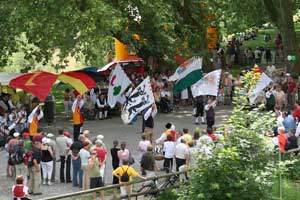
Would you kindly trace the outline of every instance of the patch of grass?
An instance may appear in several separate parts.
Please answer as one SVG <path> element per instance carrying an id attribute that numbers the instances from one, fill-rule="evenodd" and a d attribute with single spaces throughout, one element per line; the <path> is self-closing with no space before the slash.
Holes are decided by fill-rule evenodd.
<path id="1" fill-rule="evenodd" d="M 296 182 L 292 182 L 291 180 L 285 179 L 283 181 L 283 185 L 282 189 L 283 193 L 283 199 L 281 200 L 299 200 L 300 198 L 300 189 L 299 191 L 300 184 Z M 273 193 L 274 197 L 279 199 L 279 184 L 278 182 L 274 185 L 273 189 Z"/>
<path id="2" fill-rule="evenodd" d="M 64 107 L 63 103 L 64 99 L 64 92 L 66 88 L 69 88 L 71 92 L 73 88 L 66 84 L 55 84 L 52 89 L 51 91 L 55 98 L 55 103 L 56 115 L 63 115 L 64 113 Z"/>

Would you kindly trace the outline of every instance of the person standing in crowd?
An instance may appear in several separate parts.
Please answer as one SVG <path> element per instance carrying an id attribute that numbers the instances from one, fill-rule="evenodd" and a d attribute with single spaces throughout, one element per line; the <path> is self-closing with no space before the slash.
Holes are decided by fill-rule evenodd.
<path id="1" fill-rule="evenodd" d="M 143 116 L 144 131 L 143 129 L 143 131 L 146 138 L 147 141 L 148 139 L 151 143 L 153 142 L 154 128 L 154 117 L 156 116 L 157 112 L 157 107 L 154 103 L 145 113 Z"/>
<path id="2" fill-rule="evenodd" d="M 12 188 L 12 192 L 13 194 L 14 200 L 31 200 L 30 196 L 28 192 L 28 187 L 27 187 L 25 182 L 23 176 L 17 176 L 15 182 L 15 183 Z"/>
<path id="3" fill-rule="evenodd" d="M 52 173 L 53 169 L 53 153 L 52 149 L 49 144 L 50 143 L 50 139 L 45 137 L 42 139 L 41 152 L 41 165 L 43 177 L 43 185 L 44 185 L 48 184 L 49 186 L 52 185 L 51 180 Z"/>
<path id="4" fill-rule="evenodd" d="M 276 88 L 276 96 L 275 94 L 276 105 L 279 109 L 279 110 L 283 111 L 286 106 L 286 102 L 285 95 L 284 91 L 280 88 L 282 87 L 278 85 Z"/>
<path id="5" fill-rule="evenodd" d="M 193 140 L 192 136 L 189 134 L 189 130 L 187 128 L 183 128 L 183 136 L 182 134 L 181 139 L 184 139 L 186 142 L 187 143 Z"/>
<path id="6" fill-rule="evenodd" d="M 186 141 L 183 139 L 181 139 L 181 143 L 177 144 L 175 148 L 174 156 L 176 161 L 176 171 L 179 171 L 179 168 L 183 165 L 187 165 L 189 161 L 189 150 L 187 144 L 186 146 Z"/>
<path id="7" fill-rule="evenodd" d="M 102 187 L 104 186 L 103 179 L 100 174 L 100 163 L 97 157 L 97 151 L 96 149 L 92 149 L 91 152 L 91 156 L 88 160 L 88 167 L 90 178 L 90 189 Z M 101 200 L 104 200 L 104 191 L 101 191 Z M 93 192 L 93 200 L 96 200 L 96 192 Z"/>
<path id="8" fill-rule="evenodd" d="M 107 151 L 104 147 L 103 142 L 101 140 L 97 140 L 95 141 L 95 145 L 94 149 L 97 153 L 97 157 L 99 162 L 100 172 L 100 176 L 102 177 L 102 181 L 104 184 L 105 176 L 104 178 L 105 173 L 105 169 L 107 156 Z"/>
<path id="9" fill-rule="evenodd" d="M 33 161 L 28 162 L 29 172 L 29 193 L 35 195 L 42 195 L 40 187 L 41 185 L 41 174 L 40 170 L 41 154 L 41 142 L 37 140 L 36 141 L 34 137 L 33 140 L 33 152 L 31 160 Z"/>
<path id="10" fill-rule="evenodd" d="M 118 150 L 119 152 L 120 148 L 118 148 L 118 142 L 119 141 L 115 140 L 113 142 L 113 148 L 110 149 L 112 160 L 112 164 L 113 170 L 117 169 L 119 167 L 119 163 Z M 118 184 L 119 182 L 118 177 L 113 175 L 113 180 L 112 184 Z M 115 198 L 116 196 L 116 189 L 114 189 L 113 194 Z"/>
<path id="11" fill-rule="evenodd" d="M 108 114 L 108 107 L 109 109 L 107 102 L 106 97 L 105 99 L 105 94 L 100 94 L 97 100 L 96 104 L 99 112 L 98 115 L 99 113 L 99 118 L 100 120 L 105 119 L 107 118 Z"/>
<path id="12" fill-rule="evenodd" d="M 284 112 L 282 115 L 284 119 L 282 123 L 285 129 L 286 133 L 288 133 L 290 129 L 295 129 L 295 125 L 296 125 L 295 121 L 293 117 L 290 113 L 291 112 Z"/>
<path id="13" fill-rule="evenodd" d="M 214 109 L 216 105 L 216 103 L 213 99 L 209 99 L 207 104 L 205 106 L 206 115 L 207 127 L 208 127 L 212 128 L 215 122 L 215 109 Z"/>
<path id="14" fill-rule="evenodd" d="M 292 114 L 295 120 L 295 121 L 299 121 L 300 117 L 300 102 L 298 101 L 296 101 L 295 106 L 295 108 L 293 114 Z"/>
<path id="15" fill-rule="evenodd" d="M 58 136 L 56 139 L 57 146 L 60 157 L 61 164 L 60 169 L 60 179 L 61 183 L 65 183 L 65 179 L 67 183 L 71 182 L 70 168 L 71 162 L 71 156 L 69 155 L 68 154 L 69 149 L 68 144 L 68 139 L 63 133 L 65 132 L 61 129 L 59 130 L 58 131 Z M 65 164 L 66 166 L 66 180 L 65 177 Z"/>
<path id="16" fill-rule="evenodd" d="M 195 117 L 195 124 L 199 125 L 199 117 L 201 117 L 201 123 L 204 124 L 205 124 L 204 117 L 204 102 L 205 104 L 204 96 L 202 95 L 198 95 L 200 96 L 195 97 L 195 110 L 196 108 Z"/>
<path id="17" fill-rule="evenodd" d="M 64 105 L 65 117 L 68 118 L 69 118 L 69 107 L 73 106 L 72 105 L 71 96 L 72 96 L 70 92 L 70 89 L 68 88 L 66 88 L 64 92 L 64 103 L 63 101 Z"/>
<path id="18" fill-rule="evenodd" d="M 130 153 L 128 149 L 126 147 L 126 142 L 122 142 L 120 146 L 121 148 L 117 153 L 119 160 L 119 166 L 123 165 L 122 164 L 122 161 L 125 160 L 129 160 Z"/>
<path id="19" fill-rule="evenodd" d="M 27 174 L 26 166 L 24 162 L 25 155 L 26 155 L 24 147 L 24 142 L 23 140 L 19 140 L 17 145 L 14 146 L 14 157 L 15 163 L 14 168 L 15 166 L 15 176 L 22 175 L 25 177 Z"/>
<path id="20" fill-rule="evenodd" d="M 287 101 L 288 107 L 289 109 L 293 109 L 295 102 L 295 96 L 296 88 L 296 84 L 292 77 L 290 76 L 288 77 L 288 81 L 287 85 L 288 83 L 287 97 Z"/>
<path id="21" fill-rule="evenodd" d="M 14 132 L 16 133 L 13 133 L 13 138 L 9 138 L 8 136 L 7 145 L 7 151 L 8 155 L 7 170 L 7 177 L 15 177 L 15 161 L 14 157 L 15 153 L 15 147 L 18 146 L 19 142 L 19 138 L 20 134 L 18 132 Z"/>
<path id="22" fill-rule="evenodd" d="M 88 160 L 90 157 L 91 156 L 89 151 L 91 146 L 89 142 L 85 142 L 83 143 L 83 147 L 84 148 L 80 149 L 79 154 L 81 161 L 81 168 L 83 171 L 83 177 L 82 182 L 83 180 L 83 190 L 91 189 L 90 188 L 90 175 L 88 165 Z"/>
<path id="23" fill-rule="evenodd" d="M 273 93 L 272 87 L 269 87 L 267 90 L 266 95 L 265 93 L 266 101 L 266 110 L 269 111 L 274 111 L 275 103 L 276 103 L 275 101 L 275 97 Z"/>
<path id="24" fill-rule="evenodd" d="M 80 141 L 80 139 L 79 137 L 79 141 L 75 141 L 71 146 L 70 148 L 71 152 L 72 165 L 73 179 L 72 178 L 73 183 L 73 187 L 77 187 L 82 188 L 82 182 L 83 172 L 81 168 L 81 160 L 79 154 L 80 151 L 83 147 L 83 142 Z"/>
<path id="25" fill-rule="evenodd" d="M 225 72 L 225 76 L 223 80 L 224 90 L 224 96 L 225 94 L 224 101 L 224 105 L 231 105 L 231 99 L 232 87 L 232 83 L 231 74 L 230 76 L 229 72 Z"/>
<path id="26" fill-rule="evenodd" d="M 140 175 L 130 166 L 129 167 L 129 162 L 127 159 L 123 159 L 125 160 L 122 160 L 122 164 L 116 169 L 114 170 L 112 174 L 117 177 L 118 177 L 119 181 L 119 183 L 128 183 L 132 181 L 132 177 L 138 177 L 145 180 L 146 178 Z M 132 185 L 131 184 L 127 184 L 120 187 L 121 192 L 121 196 L 128 196 L 129 200 L 132 189 Z"/>
<path id="27" fill-rule="evenodd" d="M 163 145 L 163 152 L 165 152 L 164 155 L 164 161 L 163 165 L 166 172 L 167 173 L 171 172 L 173 168 L 173 160 L 175 149 L 175 142 L 172 141 L 172 136 L 170 135 L 168 135 L 166 140 Z"/>
<path id="28" fill-rule="evenodd" d="M 31 138 L 37 135 L 38 135 L 39 121 L 39 120 L 43 118 L 44 115 L 42 110 L 42 106 L 40 105 L 39 105 L 35 107 L 31 113 L 28 118 L 29 129 L 29 133 Z"/>
<path id="29" fill-rule="evenodd" d="M 55 182 L 56 162 L 56 143 L 52 138 L 55 136 L 51 133 L 48 133 L 46 137 L 49 139 L 49 146 L 51 147 L 53 154 L 53 168 L 51 177 L 51 181 L 52 183 Z"/>
<path id="30" fill-rule="evenodd" d="M 82 133 L 82 128 L 84 120 L 83 117 L 81 110 L 84 104 L 84 100 L 83 100 L 81 95 L 78 95 L 75 100 L 72 106 L 73 118 L 73 133 L 74 141 L 77 141 L 78 139 L 79 134 Z"/>
<path id="31" fill-rule="evenodd" d="M 147 147 L 147 150 L 143 155 L 141 159 L 140 166 L 141 166 L 141 170 L 145 172 L 147 178 L 156 176 L 155 170 L 156 171 L 158 171 L 158 168 L 155 162 L 155 159 L 153 153 L 153 148 L 151 145 Z M 147 185 L 148 180 L 145 184 Z"/>
<path id="32" fill-rule="evenodd" d="M 142 140 L 139 142 L 138 149 L 140 152 L 140 159 L 144 153 L 147 152 L 147 147 L 151 145 L 151 142 L 150 141 L 146 139 L 146 135 L 144 133 L 141 137 Z"/>
<path id="33" fill-rule="evenodd" d="M 44 109 L 45 117 L 44 115 L 45 120 L 49 126 L 50 125 L 53 123 L 54 119 L 54 112 L 55 108 L 54 105 L 55 99 L 51 92 L 50 92 L 46 98 L 45 100 L 45 104 L 43 108 Z"/>

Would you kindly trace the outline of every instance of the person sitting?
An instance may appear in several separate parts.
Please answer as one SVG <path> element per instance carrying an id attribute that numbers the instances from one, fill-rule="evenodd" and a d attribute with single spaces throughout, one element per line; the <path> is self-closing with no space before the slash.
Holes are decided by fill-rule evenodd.
<path id="1" fill-rule="evenodd" d="M 95 106 L 95 105 L 92 100 L 89 94 L 88 94 L 86 95 L 85 96 L 84 110 L 84 114 L 86 118 L 90 120 L 93 119 L 94 119 L 95 115 L 95 110 L 94 112 Z"/>
<path id="2" fill-rule="evenodd" d="M 105 94 L 100 94 L 100 95 L 97 100 L 97 106 L 99 113 L 99 118 L 100 120 L 103 119 L 103 115 L 104 115 L 104 119 L 106 119 L 108 114 L 108 108 L 107 101 L 105 97 Z"/>
<path id="3" fill-rule="evenodd" d="M 295 135 L 295 129 L 290 129 L 288 133 L 288 138 L 287 142 L 285 146 L 285 150 L 287 151 L 289 150 L 298 148 L 297 137 Z"/>
<path id="4" fill-rule="evenodd" d="M 27 188 L 25 181 L 24 183 L 24 179 L 22 175 L 21 176 L 17 176 L 16 178 L 16 182 L 13 186 L 12 188 L 13 196 L 14 196 L 13 200 L 29 200 L 31 199 L 28 193 L 28 186 Z"/>
<path id="5" fill-rule="evenodd" d="M 162 90 L 160 94 L 161 98 L 160 105 L 161 111 L 167 113 L 171 112 L 172 108 L 171 110 L 171 94 L 167 87 L 167 84 Z"/>

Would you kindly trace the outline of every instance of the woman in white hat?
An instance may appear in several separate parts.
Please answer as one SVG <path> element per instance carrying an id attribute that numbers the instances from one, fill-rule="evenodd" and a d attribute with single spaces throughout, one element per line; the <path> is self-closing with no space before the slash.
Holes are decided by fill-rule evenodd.
<path id="1" fill-rule="evenodd" d="M 42 139 L 41 152 L 41 165 L 43 173 L 43 183 L 44 185 L 48 184 L 49 186 L 52 185 L 51 180 L 52 173 L 53 169 L 53 153 L 52 149 L 49 144 L 50 143 L 50 139 L 45 137 Z M 48 180 L 48 182 L 45 181 Z"/>

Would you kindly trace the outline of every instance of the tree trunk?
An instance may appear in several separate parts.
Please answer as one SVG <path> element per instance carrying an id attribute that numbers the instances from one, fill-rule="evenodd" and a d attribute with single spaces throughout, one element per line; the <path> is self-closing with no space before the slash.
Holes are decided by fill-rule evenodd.
<path id="1" fill-rule="evenodd" d="M 284 62 L 287 66 L 289 71 L 291 72 L 293 76 L 298 76 L 300 72 L 300 62 L 299 45 L 297 40 L 296 35 L 293 19 L 292 4 L 292 0 L 280 0 L 280 14 L 277 26 L 282 36 L 283 44 L 283 50 Z M 287 58 L 288 55 L 292 55 L 296 56 L 296 61 L 288 61 Z"/>

